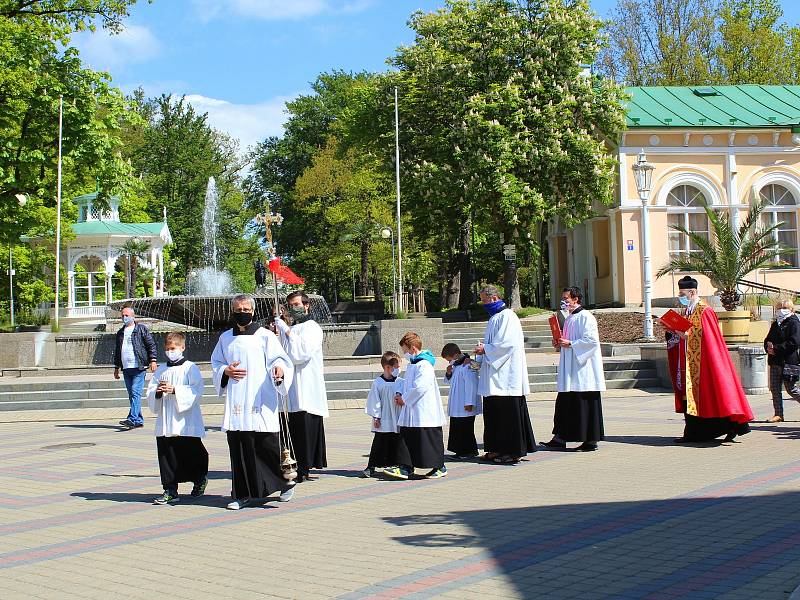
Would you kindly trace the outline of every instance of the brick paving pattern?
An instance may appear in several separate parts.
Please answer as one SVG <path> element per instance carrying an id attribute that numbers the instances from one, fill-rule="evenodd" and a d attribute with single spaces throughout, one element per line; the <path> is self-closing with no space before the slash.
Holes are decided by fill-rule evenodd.
<path id="1" fill-rule="evenodd" d="M 639 393 L 605 398 L 607 441 L 597 453 L 538 452 L 516 467 L 450 462 L 446 479 L 401 482 L 358 478 L 370 446 L 369 420 L 361 410 L 335 410 L 326 424 L 330 467 L 315 481 L 299 485 L 293 502 L 279 505 L 274 499 L 238 513 L 224 510 L 230 488 L 227 447 L 219 426 L 221 406 L 206 406 L 211 479 L 205 498 L 172 506 L 150 505 L 160 491 L 151 418 L 143 429 L 122 432 L 114 425 L 123 412 L 106 409 L 5 413 L 0 431 L 0 598 L 146 598 L 157 594 L 175 598 L 527 598 L 637 599 L 642 598 L 788 598 L 800 582 L 800 501 L 799 406 L 786 403 L 787 423 L 757 423 L 741 443 L 697 447 L 671 444 L 683 427 L 668 395 Z M 548 440 L 554 403 L 542 400 L 530 403 L 537 439 Z M 772 415 L 768 396 L 756 398 L 753 408 L 761 419 Z"/>

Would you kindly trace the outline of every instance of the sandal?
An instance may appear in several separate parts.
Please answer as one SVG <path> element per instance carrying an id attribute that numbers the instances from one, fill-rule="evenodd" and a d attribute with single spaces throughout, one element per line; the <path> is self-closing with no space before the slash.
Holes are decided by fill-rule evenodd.
<path id="1" fill-rule="evenodd" d="M 478 458 L 481 461 L 486 461 L 490 462 L 494 461 L 499 457 L 498 453 L 491 452 L 487 452 Z"/>

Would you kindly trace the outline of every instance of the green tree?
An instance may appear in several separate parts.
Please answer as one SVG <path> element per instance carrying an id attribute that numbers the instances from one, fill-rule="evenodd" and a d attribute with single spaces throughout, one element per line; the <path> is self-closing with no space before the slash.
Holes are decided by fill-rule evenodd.
<path id="1" fill-rule="evenodd" d="M 400 48 L 392 62 L 399 70 L 402 157 L 408 198 L 419 227 L 434 228 L 448 227 L 461 252 L 466 251 L 464 223 L 473 216 L 494 233 L 493 251 L 499 254 L 501 244 L 525 245 L 529 234 L 540 231 L 538 224 L 559 214 L 568 223 L 577 223 L 591 214 L 592 204 L 612 201 L 614 161 L 607 152 L 606 141 L 615 138 L 624 125 L 621 89 L 612 82 L 583 76 L 582 65 L 593 63 L 600 46 L 600 23 L 591 14 L 585 1 L 450 0 L 442 10 L 432 14 L 415 13 L 410 24 L 417 37 L 411 46 Z M 507 300 L 513 308 L 521 305 L 515 263 L 508 262 L 503 276 Z"/>
<path id="2" fill-rule="evenodd" d="M 103 27 L 116 31 L 121 30 L 123 19 L 129 15 L 129 9 L 138 0 L 0 0 L 0 18 L 11 19 L 21 22 L 35 20 L 45 22 L 65 33 L 71 31 L 93 28 L 96 20 L 100 21 Z"/>
<path id="3" fill-rule="evenodd" d="M 126 296 L 130 298 L 135 296 L 136 290 L 137 277 L 139 269 L 139 262 L 147 259 L 147 254 L 150 249 L 149 244 L 145 241 L 138 238 L 133 238 L 128 240 L 123 244 L 122 249 L 127 259 Z"/>

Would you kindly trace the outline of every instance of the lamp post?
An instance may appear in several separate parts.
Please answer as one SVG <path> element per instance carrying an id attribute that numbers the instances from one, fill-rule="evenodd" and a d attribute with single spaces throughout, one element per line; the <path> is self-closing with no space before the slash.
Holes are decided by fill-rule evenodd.
<path id="1" fill-rule="evenodd" d="M 13 278 L 15 274 L 15 271 L 13 267 L 13 254 L 12 245 L 9 241 L 9 267 L 8 271 L 9 275 L 10 309 L 10 320 L 12 328 L 14 327 L 15 323 L 14 290 L 13 289 Z M 26 194 L 20 193 L 15 195 L 20 208 L 24 207 L 28 199 Z"/>
<path id="2" fill-rule="evenodd" d="M 637 161 L 632 167 L 639 197 L 641 201 L 642 241 L 643 285 L 643 301 L 645 314 L 644 325 L 644 338 L 648 341 L 654 341 L 651 303 L 652 287 L 652 278 L 650 260 L 649 202 L 654 166 L 647 162 L 643 148 L 638 156 Z"/>
<path id="3" fill-rule="evenodd" d="M 393 309 L 396 314 L 398 311 L 397 299 L 398 299 L 397 283 L 395 259 L 395 249 L 393 231 L 390 227 L 383 227 L 380 232 L 382 239 L 391 239 L 392 260 L 393 282 Z"/>

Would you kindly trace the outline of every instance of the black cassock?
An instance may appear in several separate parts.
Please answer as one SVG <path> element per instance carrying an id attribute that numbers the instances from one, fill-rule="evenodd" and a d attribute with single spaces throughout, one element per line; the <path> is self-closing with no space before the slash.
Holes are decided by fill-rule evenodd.
<path id="1" fill-rule="evenodd" d="M 177 491 L 178 484 L 184 482 L 199 484 L 207 477 L 209 460 L 208 453 L 204 446 L 201 438 L 184 436 L 156 436 L 158 460 L 162 485 L 165 490 Z"/>
<path id="2" fill-rule="evenodd" d="M 483 404 L 484 432 L 484 451 L 514 457 L 521 457 L 536 450 L 536 443 L 525 396 L 485 396 Z"/>
<path id="3" fill-rule="evenodd" d="M 558 392 L 555 405 L 553 434 L 566 442 L 597 442 L 604 439 L 604 432 L 601 399 L 601 393 L 597 391 L 583 391 L 579 392 Z"/>
<path id="4" fill-rule="evenodd" d="M 327 467 L 325 435 L 324 430 L 323 417 L 305 411 L 289 412 L 289 430 L 298 466 L 298 476 L 307 476 L 310 469 L 317 469 Z M 283 419 L 280 424 L 283 428 Z"/>
<path id="5" fill-rule="evenodd" d="M 280 463 L 281 450 L 278 432 L 230 431 L 226 431 L 231 461 L 233 497 L 237 499 L 252 498 L 264 498 L 277 491 L 283 492 L 291 486 L 283 476 Z"/>

